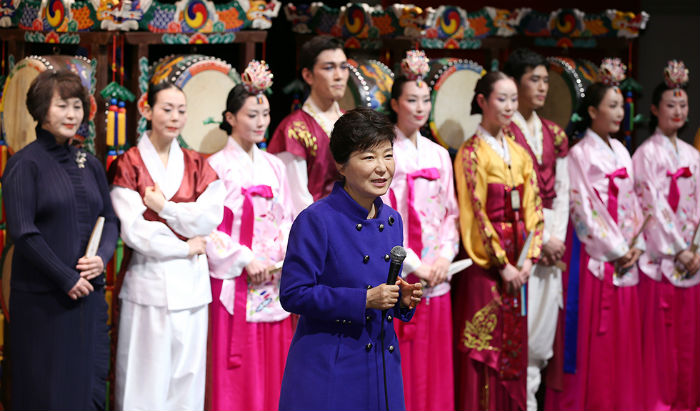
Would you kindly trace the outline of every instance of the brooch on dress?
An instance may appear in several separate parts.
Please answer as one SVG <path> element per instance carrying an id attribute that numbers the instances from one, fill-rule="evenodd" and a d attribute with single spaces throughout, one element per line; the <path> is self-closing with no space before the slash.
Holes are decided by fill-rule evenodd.
<path id="1" fill-rule="evenodd" d="M 81 150 L 80 150 L 76 152 L 76 154 L 75 161 L 79 169 L 80 168 L 85 168 L 85 164 L 87 160 L 87 156 L 85 152 Z"/>

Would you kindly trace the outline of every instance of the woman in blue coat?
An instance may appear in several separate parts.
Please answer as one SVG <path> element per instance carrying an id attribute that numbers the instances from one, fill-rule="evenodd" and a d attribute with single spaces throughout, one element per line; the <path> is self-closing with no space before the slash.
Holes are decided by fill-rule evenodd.
<path id="1" fill-rule="evenodd" d="M 281 282 L 280 299 L 285 310 L 301 315 L 289 352 L 281 389 L 279 410 L 385 410 L 387 397 L 389 410 L 405 410 L 399 348 L 393 325 L 393 319 L 409 321 L 422 295 L 421 284 L 410 284 L 399 278 L 394 286 L 386 284 L 390 263 L 389 253 L 394 246 L 403 244 L 402 223 L 399 213 L 385 205 L 379 197 L 388 191 L 394 171 L 392 144 L 395 136 L 393 126 L 384 115 L 365 108 L 357 108 L 344 115 L 336 122 L 329 147 L 342 177 L 329 196 L 313 204 L 299 214 L 292 227 Z M 388 396 L 385 393 L 382 361 L 384 356 Z M 380 336 L 382 321 L 385 335 L 382 343 Z"/>

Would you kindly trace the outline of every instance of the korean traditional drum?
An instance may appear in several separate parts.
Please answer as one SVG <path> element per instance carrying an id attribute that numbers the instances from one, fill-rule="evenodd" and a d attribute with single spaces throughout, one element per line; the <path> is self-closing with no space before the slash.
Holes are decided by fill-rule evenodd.
<path id="1" fill-rule="evenodd" d="M 344 96 L 339 102 L 341 109 L 345 111 L 361 106 L 369 107 L 376 110 L 384 111 L 388 110 L 388 106 L 391 94 L 391 89 L 393 82 L 394 74 L 386 65 L 376 60 L 362 60 L 356 61 L 349 58 L 350 73 L 348 81 L 348 86 Z"/>
<path id="2" fill-rule="evenodd" d="M 442 58 L 430 61 L 430 70 L 426 80 L 432 91 L 432 108 L 429 120 L 430 129 L 435 139 L 446 148 L 458 149 L 464 141 L 474 134 L 481 119 L 481 115 L 471 115 L 471 104 L 476 84 L 485 72 L 482 66 L 470 60 Z"/>
<path id="3" fill-rule="evenodd" d="M 587 60 L 575 60 L 559 57 L 550 57 L 546 59 L 549 64 L 549 91 L 544 106 L 537 111 L 539 115 L 554 122 L 566 130 L 570 122 L 571 116 L 575 112 L 585 93 L 586 88 L 597 80 L 598 66 Z"/>
<path id="4" fill-rule="evenodd" d="M 6 246 L 2 255 L 2 277 L 0 283 L 0 308 L 6 320 L 9 321 L 9 305 L 12 268 L 12 262 L 14 249 L 14 245 L 12 244 Z"/>
<path id="5" fill-rule="evenodd" d="M 180 137 L 180 142 L 183 147 L 192 149 L 203 154 L 212 154 L 222 149 L 226 144 L 228 135 L 219 128 L 219 123 L 223 120 L 222 113 L 225 109 L 227 96 L 231 89 L 240 83 L 240 76 L 235 69 L 225 62 L 217 58 L 201 55 L 179 55 L 166 57 L 158 61 L 154 66 L 151 82 L 156 84 L 164 81 L 168 81 L 177 85 L 183 90 L 187 101 L 187 121 Z M 142 107 L 144 96 L 138 107 Z"/>

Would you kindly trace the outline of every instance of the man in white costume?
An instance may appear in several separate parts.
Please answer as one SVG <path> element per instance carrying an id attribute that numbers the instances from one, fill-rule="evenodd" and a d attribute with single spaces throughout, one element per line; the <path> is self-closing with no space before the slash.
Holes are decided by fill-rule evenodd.
<path id="1" fill-rule="evenodd" d="M 537 410 L 537 401 L 535 395 L 539 388 L 541 380 L 541 371 L 553 354 L 553 343 L 556 332 L 559 309 L 563 307 L 562 286 L 562 271 L 557 266 L 564 254 L 569 212 L 569 183 L 567 163 L 568 141 L 565 132 L 554 123 L 539 117 L 535 111 L 543 106 L 548 92 L 549 80 L 546 61 L 543 56 L 526 49 L 519 49 L 511 53 L 503 71 L 513 77 L 518 86 L 518 110 L 514 115 L 510 127 L 517 142 L 527 149 L 531 156 L 537 174 L 539 191 L 542 198 L 545 226 L 541 259 L 533 268 L 528 284 L 528 358 L 527 381 L 527 411 Z"/>

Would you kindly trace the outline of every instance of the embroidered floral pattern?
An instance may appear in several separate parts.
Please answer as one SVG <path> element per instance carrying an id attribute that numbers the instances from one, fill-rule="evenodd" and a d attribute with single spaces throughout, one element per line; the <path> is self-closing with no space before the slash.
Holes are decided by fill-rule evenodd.
<path id="1" fill-rule="evenodd" d="M 538 187 L 536 178 L 536 174 L 533 169 L 529 177 L 529 184 L 532 190 L 534 190 L 534 212 L 537 222 L 534 227 L 526 227 L 529 229 L 534 231 L 533 239 L 528 254 L 528 259 L 536 260 L 540 258 L 543 237 L 544 223 L 544 219 L 542 201 L 538 191 Z M 527 225 L 528 216 L 525 214 Z"/>
<path id="2" fill-rule="evenodd" d="M 466 181 L 470 196 L 474 217 L 481 235 L 486 253 L 494 260 L 498 266 L 506 265 L 508 261 L 504 250 L 500 247 L 494 248 L 493 241 L 495 234 L 491 228 L 491 225 L 485 213 L 484 207 L 476 192 L 476 186 L 478 162 L 476 151 L 481 141 L 483 141 L 476 135 L 470 138 L 463 146 L 461 155 L 463 163 L 463 167 L 467 176 Z"/>
<path id="3" fill-rule="evenodd" d="M 317 138 L 310 133 L 306 125 L 303 121 L 293 121 L 291 126 L 288 130 L 288 137 L 296 140 L 300 142 L 305 148 L 309 149 L 311 156 L 315 157 L 318 149 Z"/>
<path id="4" fill-rule="evenodd" d="M 564 158 L 568 152 L 568 138 L 565 132 L 555 123 L 548 122 L 545 124 L 554 137 L 554 141 L 555 151 L 556 156 L 560 158 Z"/>
<path id="5" fill-rule="evenodd" d="M 462 342 L 465 347 L 482 351 L 486 350 L 497 351 L 500 349 L 490 344 L 493 339 L 493 332 L 497 326 L 498 316 L 497 311 L 499 308 L 500 302 L 494 285 L 491 292 L 496 295 L 488 304 L 476 312 L 470 321 L 466 321 L 464 329 Z"/>

